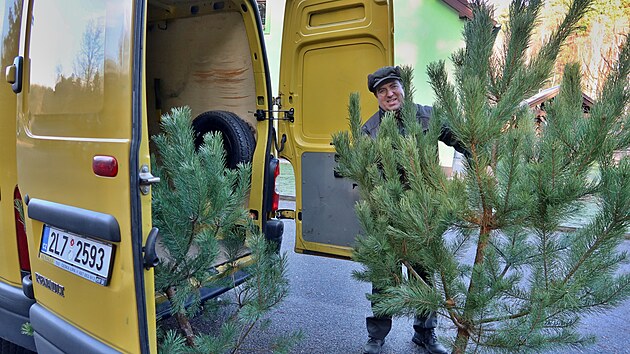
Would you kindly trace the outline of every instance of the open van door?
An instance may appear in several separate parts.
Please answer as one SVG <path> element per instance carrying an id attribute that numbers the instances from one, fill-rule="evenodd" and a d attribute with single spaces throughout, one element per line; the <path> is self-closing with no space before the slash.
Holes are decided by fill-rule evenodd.
<path id="1" fill-rule="evenodd" d="M 18 95 L 17 157 L 18 163 L 18 182 L 26 205 L 25 212 L 32 272 L 32 287 L 36 301 L 29 313 L 38 352 L 54 353 L 156 352 L 153 270 L 156 260 L 152 255 L 151 241 L 155 241 L 156 230 L 151 230 L 150 184 L 157 181 L 150 175 L 144 97 L 143 51 L 145 2 L 140 0 L 33 0 L 25 2 L 19 55 L 8 72 L 14 75 L 13 89 Z"/>
<path id="2" fill-rule="evenodd" d="M 279 117 L 279 141 L 287 140 L 279 155 L 290 161 L 294 169 L 296 184 L 296 252 L 311 253 L 346 258 L 351 257 L 351 249 L 360 228 L 353 206 L 358 199 L 358 191 L 352 181 L 336 176 L 333 169 L 336 165 L 332 134 L 349 128 L 347 108 L 350 92 L 361 93 L 361 107 L 363 119 L 367 120 L 377 109 L 377 103 L 367 88 L 367 75 L 382 66 L 393 64 L 393 1 L 379 0 L 342 0 L 338 1 L 316 0 L 288 0 L 285 9 L 281 59 L 279 103 L 283 111 L 293 109 L 293 118 Z"/>

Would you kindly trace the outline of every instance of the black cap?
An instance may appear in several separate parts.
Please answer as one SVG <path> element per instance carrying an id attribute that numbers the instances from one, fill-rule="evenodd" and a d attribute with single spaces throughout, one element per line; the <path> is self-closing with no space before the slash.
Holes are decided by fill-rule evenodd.
<path id="1" fill-rule="evenodd" d="M 377 70 L 372 74 L 368 74 L 368 89 L 373 93 L 375 93 L 378 87 L 387 80 L 395 79 L 402 82 L 400 71 L 400 67 L 396 66 L 386 66 Z"/>

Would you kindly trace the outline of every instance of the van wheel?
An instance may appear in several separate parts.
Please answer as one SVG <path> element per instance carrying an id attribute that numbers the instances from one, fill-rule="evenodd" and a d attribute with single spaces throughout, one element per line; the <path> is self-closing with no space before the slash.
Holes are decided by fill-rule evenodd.
<path id="1" fill-rule="evenodd" d="M 209 111 L 200 114 L 193 120 L 192 125 L 195 136 L 194 144 L 196 151 L 203 143 L 203 138 L 206 133 L 213 132 L 220 132 L 223 139 L 227 167 L 232 169 L 236 167 L 238 163 L 247 163 L 252 161 L 256 143 L 253 130 L 247 123 L 234 113 L 225 111 Z"/>
<path id="2" fill-rule="evenodd" d="M 17 345 L 13 343 L 0 338 L 0 354 L 35 354 L 35 352 L 33 352 L 27 349 Z"/>

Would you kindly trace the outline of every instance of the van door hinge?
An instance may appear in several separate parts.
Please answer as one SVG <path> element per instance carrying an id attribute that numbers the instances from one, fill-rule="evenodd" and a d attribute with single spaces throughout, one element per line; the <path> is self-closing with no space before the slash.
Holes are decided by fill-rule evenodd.
<path id="1" fill-rule="evenodd" d="M 273 121 L 274 120 L 283 120 L 290 121 L 292 124 L 294 121 L 294 108 L 290 108 L 289 110 L 266 110 L 258 109 L 254 114 L 257 121 L 263 121 L 267 119 L 267 113 L 269 113 L 269 120 Z M 283 117 L 274 118 L 272 113 L 284 113 Z"/>
<path id="2" fill-rule="evenodd" d="M 151 184 L 155 184 L 160 182 L 160 178 L 152 175 L 149 171 L 148 165 L 142 165 L 141 170 L 139 174 L 139 178 L 140 190 L 143 195 L 149 194 Z"/>
<path id="3" fill-rule="evenodd" d="M 277 210 L 276 211 L 276 218 L 279 219 L 295 219 L 295 210 L 287 209 L 279 209 Z"/>

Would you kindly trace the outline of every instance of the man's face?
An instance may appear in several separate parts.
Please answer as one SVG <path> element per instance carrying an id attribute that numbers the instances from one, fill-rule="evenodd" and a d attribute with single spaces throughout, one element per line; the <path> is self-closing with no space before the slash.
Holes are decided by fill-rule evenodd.
<path id="1" fill-rule="evenodd" d="M 385 83 L 380 85 L 377 89 L 375 95 L 378 101 L 380 108 L 386 111 L 395 111 L 401 108 L 404 98 L 404 91 L 400 82 L 394 79 L 395 80 L 387 81 Z"/>

